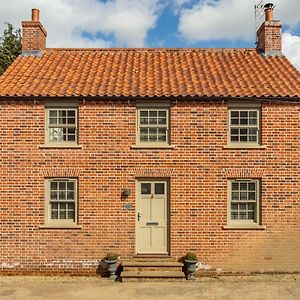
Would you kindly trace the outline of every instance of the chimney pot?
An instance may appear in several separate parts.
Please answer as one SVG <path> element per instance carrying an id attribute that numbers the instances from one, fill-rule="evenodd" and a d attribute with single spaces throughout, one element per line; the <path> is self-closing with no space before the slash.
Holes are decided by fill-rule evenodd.
<path id="1" fill-rule="evenodd" d="M 273 3 L 267 3 L 267 5 L 266 3 L 264 7 L 265 9 L 265 21 L 272 21 L 273 19 L 273 10 L 274 6 Z"/>
<path id="2" fill-rule="evenodd" d="M 40 12 L 38 9 L 33 8 L 32 11 L 32 21 L 39 22 L 39 18 Z"/>
<path id="3" fill-rule="evenodd" d="M 272 3 L 268 3 L 264 6 L 265 14 L 265 21 L 260 27 L 257 32 L 257 50 L 261 53 L 266 56 L 273 56 L 282 55 L 282 42 L 281 31 L 282 25 L 281 21 L 273 19 L 273 12 L 274 6 Z"/>

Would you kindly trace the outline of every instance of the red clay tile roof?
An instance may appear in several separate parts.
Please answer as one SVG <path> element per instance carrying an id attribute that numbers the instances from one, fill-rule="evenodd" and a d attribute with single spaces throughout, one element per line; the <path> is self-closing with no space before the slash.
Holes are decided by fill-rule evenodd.
<path id="1" fill-rule="evenodd" d="M 257 53 L 255 49 L 47 49 L 42 58 L 36 57 L 18 57 L 0 79 L 0 96 L 123 96 L 158 97 L 165 96 L 254 97 L 300 97 L 300 74 L 285 57 L 265 57 Z"/>

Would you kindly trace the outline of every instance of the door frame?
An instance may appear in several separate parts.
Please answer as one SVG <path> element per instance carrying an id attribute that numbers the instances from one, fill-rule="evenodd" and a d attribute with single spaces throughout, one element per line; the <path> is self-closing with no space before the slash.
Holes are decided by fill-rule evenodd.
<path id="1" fill-rule="evenodd" d="M 135 255 L 145 256 L 152 255 L 160 255 L 158 256 L 166 255 L 166 256 L 170 255 L 170 178 L 168 177 L 138 177 L 136 178 L 135 179 L 135 195 L 136 193 L 135 202 Z M 166 242 L 167 244 L 166 249 L 166 253 L 163 254 L 159 253 L 155 253 L 151 254 L 147 253 L 139 253 L 138 250 L 138 223 L 137 216 L 138 212 L 139 190 L 139 184 L 141 181 L 146 182 L 164 181 L 166 184 L 166 206 L 167 218 L 166 223 L 167 229 Z"/>

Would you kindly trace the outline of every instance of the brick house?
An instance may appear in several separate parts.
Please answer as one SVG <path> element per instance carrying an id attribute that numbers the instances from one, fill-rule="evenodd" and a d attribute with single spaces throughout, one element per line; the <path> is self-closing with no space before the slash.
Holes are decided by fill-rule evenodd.
<path id="1" fill-rule="evenodd" d="M 281 22 L 272 19 L 272 6 L 266 6 L 266 20 L 258 30 L 257 49 L 46 49 L 46 31 L 39 20 L 39 11 L 33 8 L 31 21 L 23 22 L 23 52 L 0 79 L 0 179 L 0 269 L 3 274 L 39 273 L 44 274 L 66 273 L 77 274 L 95 274 L 101 259 L 109 252 L 118 252 L 122 259 L 156 258 L 162 261 L 178 260 L 189 250 L 197 252 L 202 268 L 227 272 L 300 272 L 300 170 L 299 166 L 300 130 L 300 74 L 281 53 Z"/>

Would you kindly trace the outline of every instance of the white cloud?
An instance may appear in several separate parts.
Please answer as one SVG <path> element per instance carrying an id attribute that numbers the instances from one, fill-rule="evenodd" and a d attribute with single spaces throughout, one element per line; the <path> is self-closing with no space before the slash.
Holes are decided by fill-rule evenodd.
<path id="1" fill-rule="evenodd" d="M 292 33 L 288 32 L 284 32 L 282 36 L 283 52 L 286 56 L 295 66 L 299 71 L 300 69 L 300 36 L 294 35 Z"/>
<path id="2" fill-rule="evenodd" d="M 160 10 L 159 0 L 111 0 L 107 1 L 87 0 L 1 0 L 0 3 L 0 33 L 5 27 L 4 22 L 11 22 L 16 28 L 20 28 L 22 20 L 30 20 L 31 16 L 31 8 L 38 8 L 41 12 L 41 21 L 48 33 L 47 43 L 47 47 L 107 47 L 111 46 L 110 35 L 114 36 L 116 42 L 115 46 L 119 46 L 140 47 L 145 45 L 146 36 L 148 31 L 155 26 Z M 92 39 L 82 37 L 82 32 L 87 32 L 92 35 Z M 96 38 L 96 33 L 101 33 L 103 38 Z"/>
<path id="3" fill-rule="evenodd" d="M 191 42 L 226 39 L 224 40 L 241 39 L 248 41 L 255 41 L 255 29 L 254 6 L 260 0 L 254 1 L 256 0 L 200 0 L 191 7 L 182 9 L 180 13 L 179 28 L 180 35 Z M 290 27 L 295 27 L 300 24 L 300 16 L 297 8 L 299 5 L 299 0 L 274 0 L 275 6 L 274 15 L 275 19 L 281 19 L 284 23 Z M 262 18 L 257 22 L 261 23 L 264 19 Z"/>
<path id="4" fill-rule="evenodd" d="M 193 0 L 172 0 L 173 3 L 177 6 L 181 6 L 185 4 L 189 3 Z"/>
<path id="5" fill-rule="evenodd" d="M 251 14 L 247 14 L 247 10 L 251 9 L 250 5 L 245 5 L 245 1 L 227 0 L 221 0 L 217 2 L 212 0 L 202 1 L 190 8 L 183 9 L 180 14 L 179 29 L 180 32 L 184 38 L 191 42 L 210 40 L 243 38 L 250 39 L 254 25 L 251 26 L 251 18 L 253 18 L 253 9 L 252 7 Z"/>

